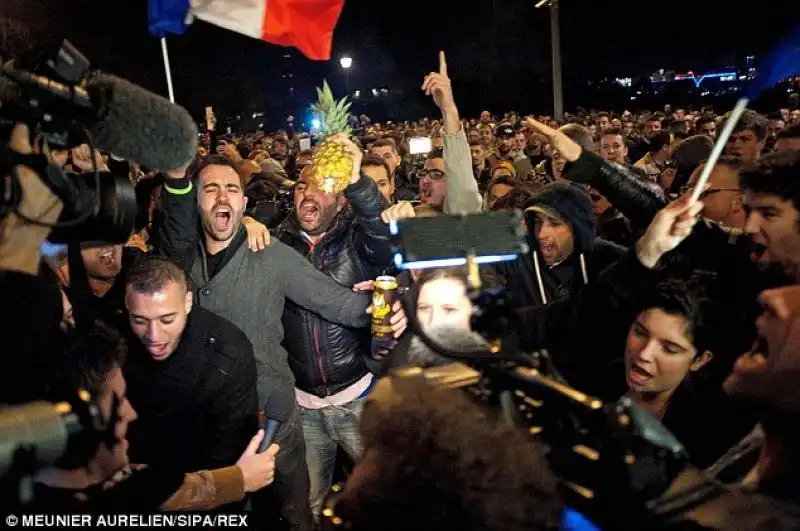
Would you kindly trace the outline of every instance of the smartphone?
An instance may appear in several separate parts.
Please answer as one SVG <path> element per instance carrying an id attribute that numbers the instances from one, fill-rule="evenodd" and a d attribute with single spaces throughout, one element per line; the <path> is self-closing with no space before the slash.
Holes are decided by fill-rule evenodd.
<path id="1" fill-rule="evenodd" d="M 432 142 L 430 137 L 416 137 L 409 140 L 409 153 L 413 155 L 428 154 L 432 149 Z"/>
<path id="2" fill-rule="evenodd" d="M 299 148 L 301 152 L 311 150 L 311 139 L 309 138 L 301 138 L 299 141 Z"/>

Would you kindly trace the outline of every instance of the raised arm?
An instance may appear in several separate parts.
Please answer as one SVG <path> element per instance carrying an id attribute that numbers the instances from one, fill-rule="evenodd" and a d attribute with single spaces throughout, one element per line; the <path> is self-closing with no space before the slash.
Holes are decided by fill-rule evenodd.
<path id="1" fill-rule="evenodd" d="M 381 219 L 381 213 L 388 205 L 374 181 L 361 173 L 362 152 L 351 140 L 344 135 L 332 137 L 332 141 L 341 144 L 353 157 L 353 168 L 349 186 L 343 191 L 355 215 L 353 230 L 354 243 L 356 250 L 361 258 L 373 265 L 382 268 L 390 268 L 392 259 L 388 227 Z"/>
<path id="2" fill-rule="evenodd" d="M 191 265 L 191 260 L 199 240 L 199 216 L 196 204 L 196 191 L 191 181 L 185 175 L 185 171 L 175 171 L 168 174 L 162 190 L 162 197 L 165 208 L 163 224 L 159 233 L 159 244 L 155 252 L 167 256 L 187 270 Z"/>
<path id="3" fill-rule="evenodd" d="M 330 278 L 317 270 L 300 254 L 278 241 L 274 241 L 270 246 L 271 254 L 270 259 L 274 261 L 285 296 L 296 304 L 318 314 L 326 320 L 345 326 L 357 328 L 369 326 L 371 317 L 365 312 L 371 300 L 367 294 L 353 292 L 350 288 L 342 287 Z"/>
<path id="4" fill-rule="evenodd" d="M 442 113 L 444 128 L 443 136 L 445 173 L 447 177 L 447 192 L 444 202 L 444 213 L 449 214 L 481 212 L 481 198 L 472 169 L 471 157 L 466 135 L 461 124 L 458 110 L 455 103 L 444 52 L 440 52 L 439 60 L 440 64 L 439 72 L 431 72 L 425 79 L 422 87 L 426 94 L 431 95 Z"/>

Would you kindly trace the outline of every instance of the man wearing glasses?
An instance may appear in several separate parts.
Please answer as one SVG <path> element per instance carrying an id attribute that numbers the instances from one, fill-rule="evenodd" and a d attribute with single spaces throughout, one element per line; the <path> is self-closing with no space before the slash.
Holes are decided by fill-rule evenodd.
<path id="1" fill-rule="evenodd" d="M 438 209 L 442 209 L 447 193 L 447 180 L 445 170 L 445 164 L 443 150 L 432 150 L 429 155 L 422 172 L 420 173 L 419 196 L 421 203 L 430 205 Z"/>
<path id="2" fill-rule="evenodd" d="M 741 168 L 741 164 L 736 158 L 724 156 L 720 158 L 712 171 L 708 181 L 710 187 L 701 194 L 700 199 L 704 203 L 703 217 L 721 224 L 729 228 L 744 229 L 746 217 L 742 202 L 743 194 L 739 186 L 739 175 Z M 700 164 L 692 174 L 687 188 L 693 187 L 706 164 Z"/>

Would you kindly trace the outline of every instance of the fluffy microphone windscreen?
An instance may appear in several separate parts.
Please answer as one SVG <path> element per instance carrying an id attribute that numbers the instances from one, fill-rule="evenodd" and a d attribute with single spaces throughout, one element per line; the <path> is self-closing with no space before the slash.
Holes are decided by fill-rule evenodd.
<path id="1" fill-rule="evenodd" d="M 88 81 L 86 89 L 92 100 L 93 107 L 98 111 L 98 121 L 89 128 L 95 147 L 112 153 L 118 157 L 136 162 L 147 167 L 167 171 L 186 167 L 195 158 L 198 138 L 197 126 L 190 114 L 183 108 L 126 80 L 102 73 L 94 73 Z"/>
<path id="2" fill-rule="evenodd" d="M 435 326 L 426 330 L 426 334 L 438 344 L 451 350 L 462 352 L 466 354 L 489 351 L 489 344 L 478 334 L 469 330 L 449 327 L 441 327 Z M 414 337 L 411 341 L 408 353 L 408 360 L 411 365 L 417 365 L 424 368 L 431 367 L 452 363 L 453 359 L 442 356 L 423 343 L 419 337 Z"/>

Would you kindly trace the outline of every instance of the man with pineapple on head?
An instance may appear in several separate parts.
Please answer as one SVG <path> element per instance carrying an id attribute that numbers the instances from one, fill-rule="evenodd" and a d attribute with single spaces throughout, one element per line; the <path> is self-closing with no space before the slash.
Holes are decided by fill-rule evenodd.
<path id="1" fill-rule="evenodd" d="M 363 153 L 348 137 L 347 104 L 335 101 L 326 84 L 320 92 L 316 110 L 322 122 L 323 140 L 317 145 L 313 162 L 302 168 L 294 193 L 294 215 L 289 215 L 275 232 L 279 240 L 303 255 L 314 267 L 344 287 L 351 287 L 361 282 L 374 280 L 391 266 L 392 256 L 387 225 L 381 220 L 380 214 L 389 204 L 374 181 L 361 170 Z M 295 378 L 296 394 L 303 426 L 310 483 L 310 506 L 315 519 L 319 518 L 325 497 L 332 484 L 334 466 L 339 445 L 355 462 L 360 457 L 362 446 L 359 432 L 360 414 L 373 380 L 366 362 L 370 355 L 371 329 L 342 326 L 298 304 L 287 302 L 283 317 L 285 334 L 284 345 L 289 354 L 289 363 Z M 402 327 L 400 315 L 396 326 Z"/>

